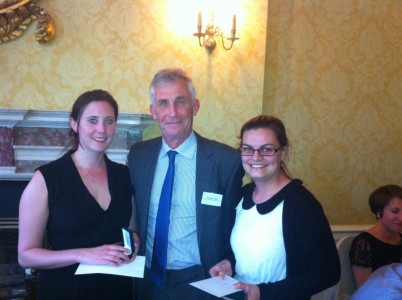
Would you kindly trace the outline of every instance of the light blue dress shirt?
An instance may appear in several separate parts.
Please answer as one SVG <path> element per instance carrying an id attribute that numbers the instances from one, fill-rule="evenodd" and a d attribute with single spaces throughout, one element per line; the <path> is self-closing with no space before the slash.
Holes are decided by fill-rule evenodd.
<path id="1" fill-rule="evenodd" d="M 198 245 L 196 221 L 195 184 L 196 178 L 196 163 L 197 141 L 194 132 L 179 147 L 173 150 L 178 152 L 175 159 L 175 174 L 173 187 L 168 240 L 167 265 L 167 269 L 183 269 L 200 263 L 200 257 Z M 158 157 L 152 189 L 150 203 L 146 247 L 146 266 L 150 269 L 151 262 L 156 219 L 161 191 L 163 183 L 167 170 L 169 162 L 166 154 L 170 149 L 166 143 L 162 139 L 162 146 Z"/>

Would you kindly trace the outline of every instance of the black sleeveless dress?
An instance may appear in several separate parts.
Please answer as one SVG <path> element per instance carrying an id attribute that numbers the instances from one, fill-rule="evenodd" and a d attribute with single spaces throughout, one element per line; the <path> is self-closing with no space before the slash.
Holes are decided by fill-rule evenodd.
<path id="1" fill-rule="evenodd" d="M 101 208 L 85 186 L 71 157 L 71 151 L 60 158 L 37 169 L 43 174 L 48 190 L 49 216 L 47 226 L 47 242 L 52 250 L 60 250 L 93 247 L 122 242 L 122 233 L 121 228 L 129 225 L 131 214 L 131 198 L 133 191 L 128 168 L 124 165 L 113 162 L 105 156 L 111 201 L 109 206 L 105 211 Z M 123 276 L 100 274 L 74 275 L 78 264 L 65 267 L 39 271 L 37 286 L 37 295 L 38 299 L 58 300 L 63 299 L 132 299 L 133 285 L 133 278 Z"/>

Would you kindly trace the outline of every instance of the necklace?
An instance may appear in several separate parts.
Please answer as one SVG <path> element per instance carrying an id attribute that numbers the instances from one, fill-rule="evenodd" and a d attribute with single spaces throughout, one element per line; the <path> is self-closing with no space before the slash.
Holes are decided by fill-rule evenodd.
<path id="1" fill-rule="evenodd" d="M 78 170 L 83 181 L 89 182 L 91 184 L 95 184 L 97 181 L 97 177 L 99 181 L 102 172 L 102 168 L 105 168 L 104 162 L 101 162 L 99 166 L 97 167 L 89 167 L 87 166 L 85 167 L 81 164 L 78 162 L 80 161 L 75 154 L 72 154 L 72 158 L 77 167 Z M 91 175 L 91 173 L 95 175 L 97 176 L 95 176 Z"/>
<path id="2" fill-rule="evenodd" d="M 96 182 L 96 177 L 90 174 L 91 173 L 87 170 L 85 170 L 85 175 L 87 176 L 85 176 L 90 183 L 93 184 Z"/>

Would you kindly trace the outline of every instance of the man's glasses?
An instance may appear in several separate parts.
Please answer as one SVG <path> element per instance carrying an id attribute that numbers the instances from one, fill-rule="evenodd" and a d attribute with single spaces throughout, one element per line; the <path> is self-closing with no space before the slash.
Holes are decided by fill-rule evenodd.
<path id="1" fill-rule="evenodd" d="M 260 156 L 274 156 L 276 153 L 280 148 L 267 147 L 263 147 L 258 149 L 250 148 L 252 147 L 246 147 L 244 146 L 239 148 L 239 152 L 240 152 L 242 156 L 253 156 L 256 150 Z"/>

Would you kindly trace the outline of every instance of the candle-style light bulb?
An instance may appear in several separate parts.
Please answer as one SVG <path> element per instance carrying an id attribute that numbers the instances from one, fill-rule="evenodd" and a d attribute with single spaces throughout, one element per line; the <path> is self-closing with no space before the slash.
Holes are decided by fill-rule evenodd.
<path id="1" fill-rule="evenodd" d="M 233 15 L 232 24 L 232 30 L 236 30 L 236 15 Z"/>
<path id="2" fill-rule="evenodd" d="M 201 11 L 198 11 L 198 27 L 202 27 L 202 15 Z"/>

